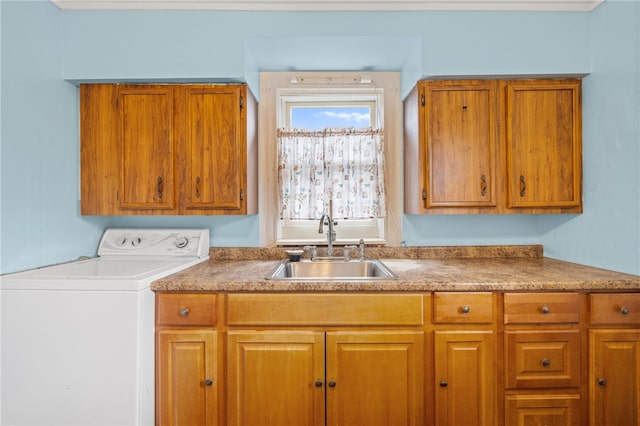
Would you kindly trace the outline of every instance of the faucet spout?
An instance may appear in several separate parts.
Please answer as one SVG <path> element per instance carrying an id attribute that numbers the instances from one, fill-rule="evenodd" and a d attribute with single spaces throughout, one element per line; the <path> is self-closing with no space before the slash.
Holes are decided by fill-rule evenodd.
<path id="1" fill-rule="evenodd" d="M 323 234 L 323 226 L 326 220 L 328 225 L 327 238 L 328 247 L 327 252 L 328 257 L 333 257 L 333 243 L 336 238 L 336 233 L 334 228 L 335 224 L 333 218 L 331 217 L 332 211 L 332 201 L 329 201 L 329 213 L 323 213 L 320 219 L 319 228 L 318 233 Z"/>

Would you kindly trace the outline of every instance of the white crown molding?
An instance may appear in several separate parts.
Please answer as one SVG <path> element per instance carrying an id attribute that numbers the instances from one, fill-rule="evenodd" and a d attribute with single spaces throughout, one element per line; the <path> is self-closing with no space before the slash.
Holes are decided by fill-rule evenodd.
<path id="1" fill-rule="evenodd" d="M 589 12 L 598 6 L 606 0 L 351 0 L 345 1 L 337 0 L 186 0 L 50 0 L 59 8 L 65 10 L 207 10 L 230 11 L 568 11 Z"/>

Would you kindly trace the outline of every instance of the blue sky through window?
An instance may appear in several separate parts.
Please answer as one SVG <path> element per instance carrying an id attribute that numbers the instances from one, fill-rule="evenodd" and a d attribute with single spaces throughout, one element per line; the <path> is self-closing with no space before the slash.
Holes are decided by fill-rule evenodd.
<path id="1" fill-rule="evenodd" d="M 366 128 L 371 126 L 370 113 L 370 108 L 365 106 L 347 106 L 343 107 L 323 106 L 316 106 L 312 107 L 291 107 L 291 127 L 312 130 L 317 130 L 327 128 L 343 128 L 347 127 L 362 128 Z"/>

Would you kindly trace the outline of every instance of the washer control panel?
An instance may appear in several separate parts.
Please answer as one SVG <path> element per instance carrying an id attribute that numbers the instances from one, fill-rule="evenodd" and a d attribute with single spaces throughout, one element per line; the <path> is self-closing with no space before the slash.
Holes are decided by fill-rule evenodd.
<path id="1" fill-rule="evenodd" d="M 203 258 L 208 256 L 209 248 L 209 229 L 151 228 L 112 228 L 105 231 L 98 248 L 98 255 L 102 257 L 115 256 L 153 256 L 184 257 Z"/>

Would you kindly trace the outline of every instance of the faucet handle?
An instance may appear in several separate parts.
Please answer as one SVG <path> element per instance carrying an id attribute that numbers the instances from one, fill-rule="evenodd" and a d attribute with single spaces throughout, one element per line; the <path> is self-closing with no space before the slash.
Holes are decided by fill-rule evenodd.
<path id="1" fill-rule="evenodd" d="M 359 241 L 359 258 L 360 260 L 364 260 L 365 256 L 365 246 L 364 239 L 361 238 Z"/>
<path id="2" fill-rule="evenodd" d="M 343 249 L 343 257 L 345 262 L 348 262 L 350 259 L 350 250 L 353 249 L 357 249 L 358 247 L 354 245 L 345 245 Z"/>
<path id="3" fill-rule="evenodd" d="M 317 247 L 314 245 L 309 245 L 303 247 L 304 252 L 306 253 L 310 251 L 310 260 L 314 260 L 315 257 L 317 257 Z"/>

